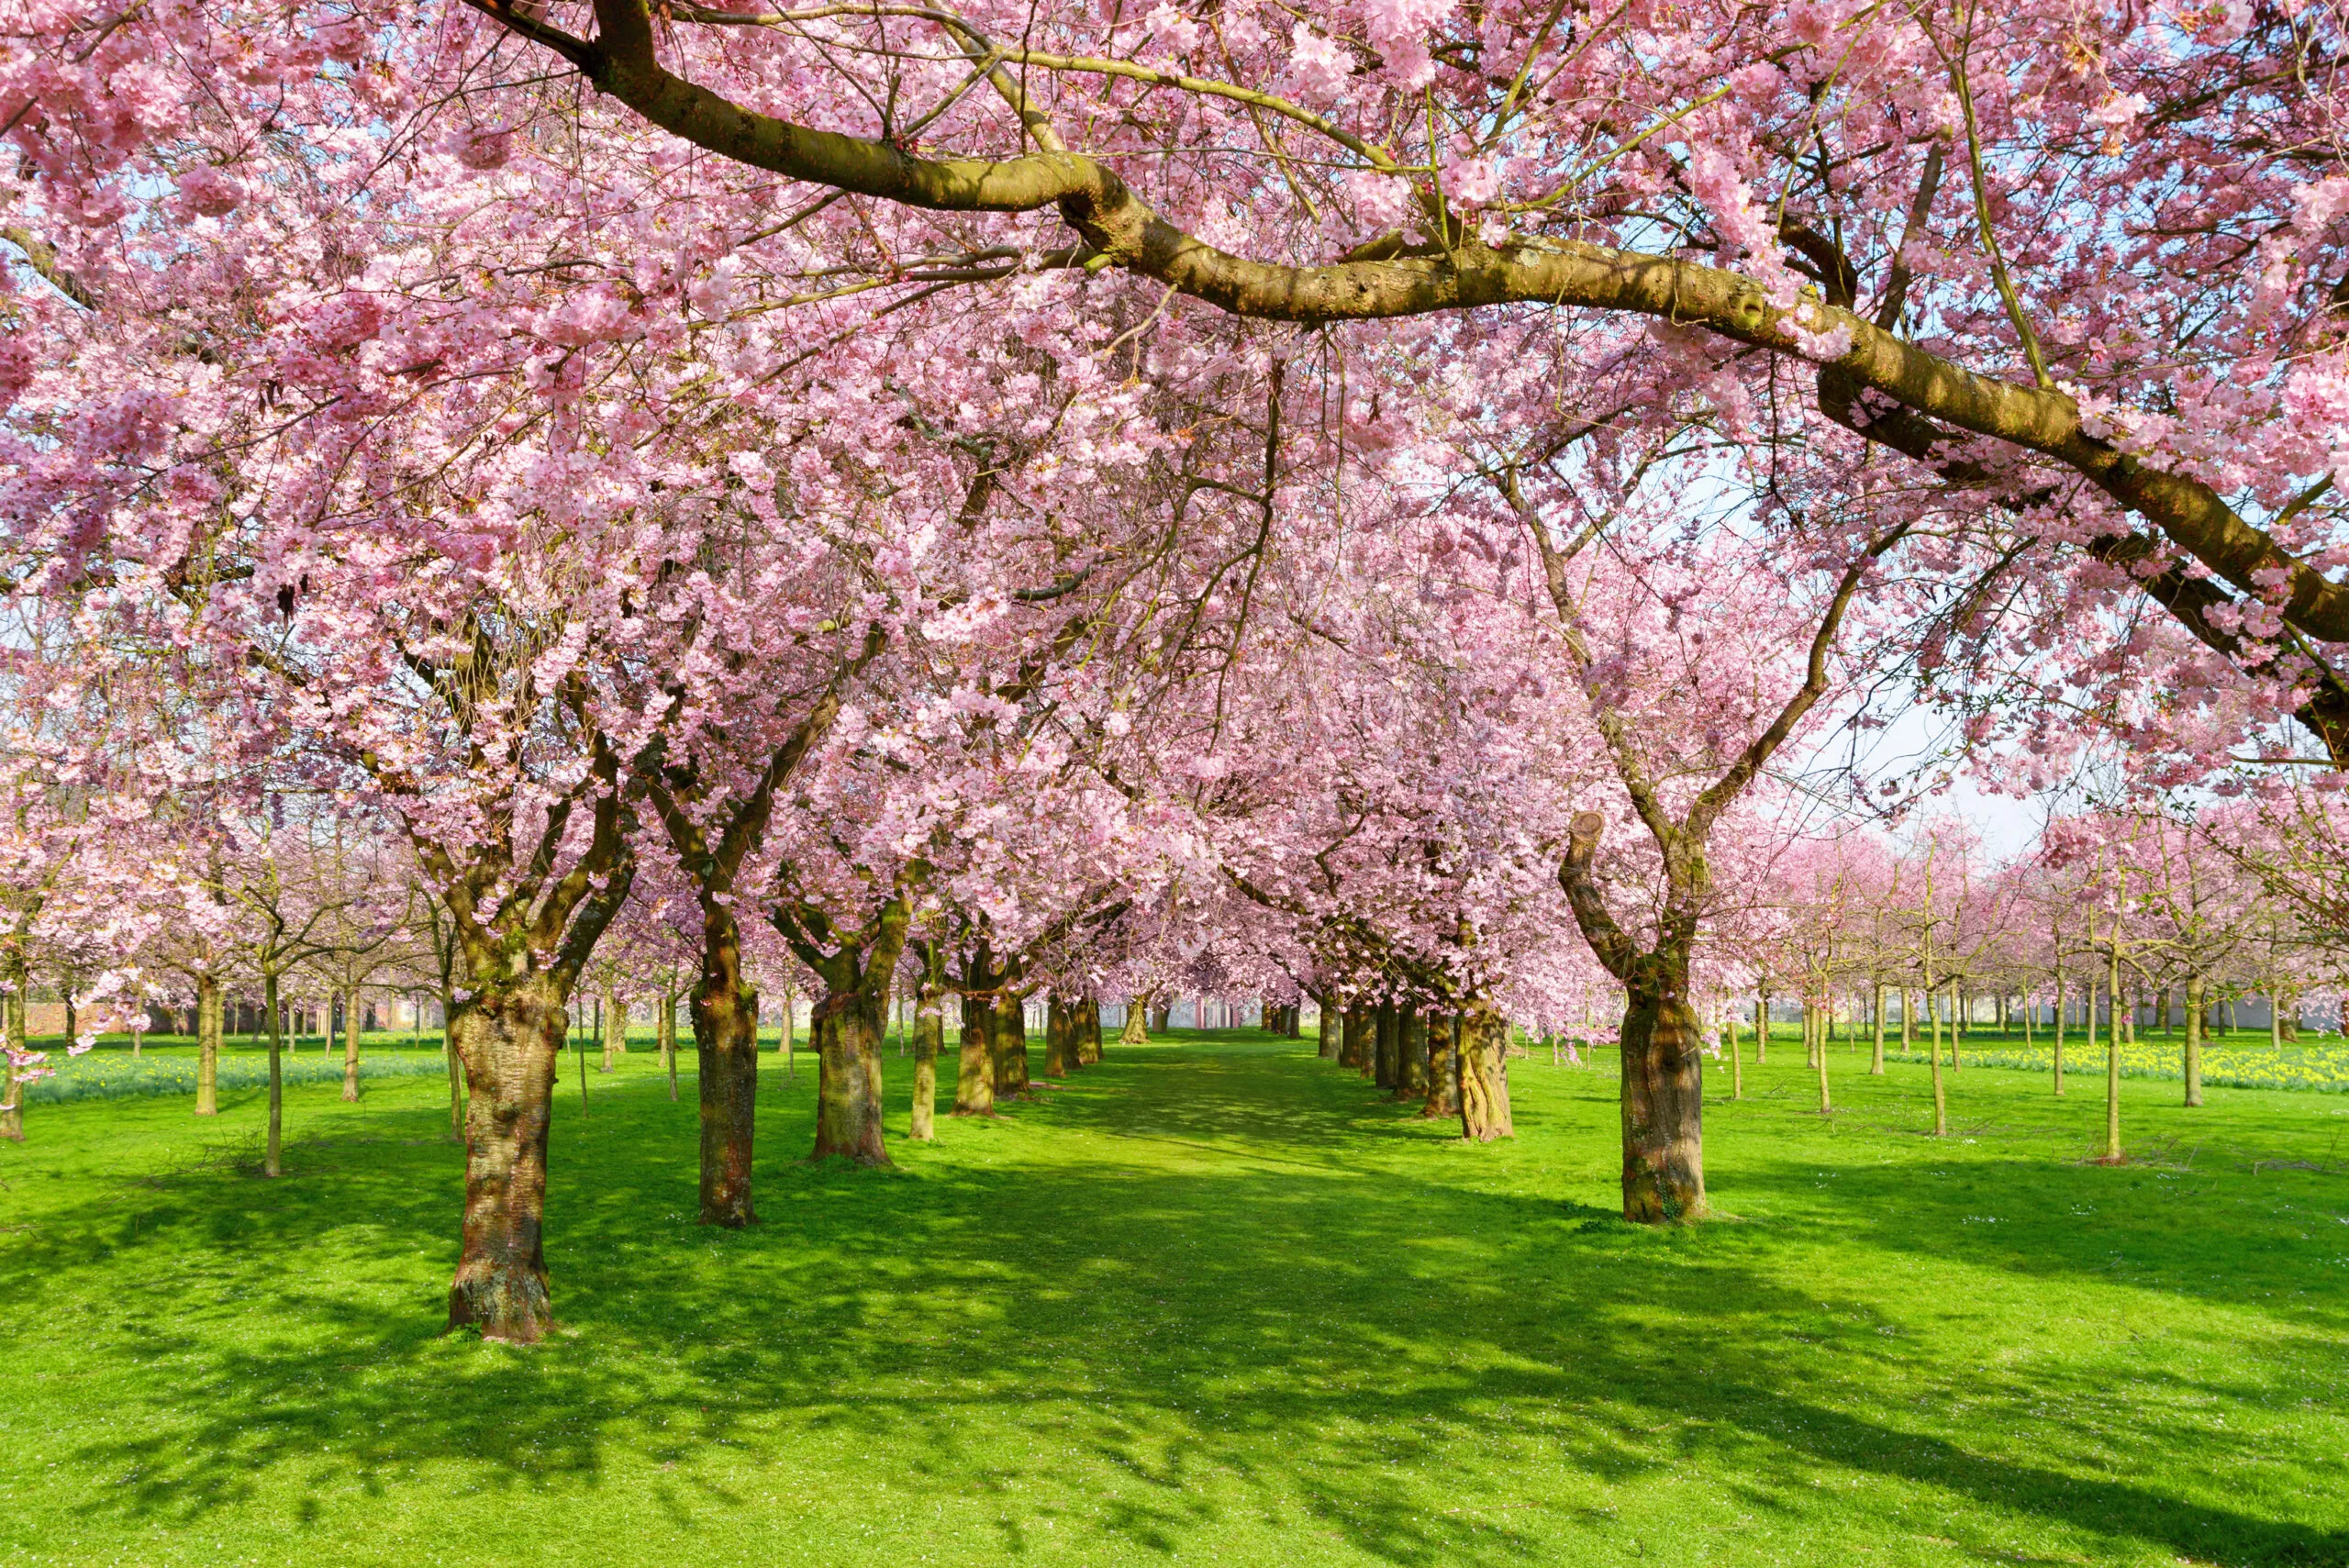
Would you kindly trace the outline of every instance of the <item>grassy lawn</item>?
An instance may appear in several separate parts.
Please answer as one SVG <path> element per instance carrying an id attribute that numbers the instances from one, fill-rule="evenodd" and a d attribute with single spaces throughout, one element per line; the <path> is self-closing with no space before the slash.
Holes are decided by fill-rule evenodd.
<path id="1" fill-rule="evenodd" d="M 255 1177 L 260 1093 L 227 1092 L 215 1124 L 166 1095 L 32 1106 L 27 1146 L 0 1148 L 0 1287 L 8 1303 L 0 1412 L 0 1560 L 14 1563 L 2317 1563 L 2349 1560 L 2349 1097 L 2214 1087 L 2194 1113 L 2157 1079 L 2125 1084 L 2131 1168 L 2096 1168 L 2102 1092 L 2087 1055 L 2064 1102 L 2038 1076 L 1971 1065 L 1951 1080 L 1953 1138 L 1932 1140 L 1921 1066 L 1871 1082 L 1836 1048 L 1838 1117 L 1822 1123 L 1799 1050 L 1781 1040 L 1740 1102 L 1708 1106 L 1708 1168 L 1722 1222 L 1663 1233 L 1616 1220 L 1613 1070 L 1511 1063 L 1519 1139 L 1471 1150 L 1292 1043 L 1239 1033 L 1109 1050 L 1109 1062 L 996 1123 L 947 1122 L 931 1148 L 903 1140 L 905 1070 L 891 1057 L 895 1172 L 808 1167 L 814 1063 L 762 1085 L 761 1227 L 731 1235 L 695 1227 L 693 1084 L 674 1105 L 640 1045 L 582 1118 L 573 1067 L 556 1124 L 548 1243 L 565 1334 L 529 1352 L 439 1337 L 462 1173 L 439 1080 L 384 1077 L 353 1107 L 325 1084 L 291 1091 L 286 1179 Z"/>

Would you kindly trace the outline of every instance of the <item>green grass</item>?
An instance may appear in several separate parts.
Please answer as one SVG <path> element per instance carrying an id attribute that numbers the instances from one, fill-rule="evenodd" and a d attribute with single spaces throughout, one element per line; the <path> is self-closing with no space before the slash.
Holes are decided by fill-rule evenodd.
<path id="1" fill-rule="evenodd" d="M 555 1131 L 548 1242 L 565 1334 L 529 1351 L 438 1336 L 462 1173 L 439 1083 L 385 1079 L 354 1107 L 323 1086 L 290 1094 L 288 1176 L 253 1175 L 260 1096 L 239 1092 L 209 1125 L 161 1097 L 32 1108 L 25 1147 L 0 1149 L 6 1385 L 0 1401 L 0 1560 L 14 1563 L 2340 1563 L 2349 1560 L 2349 1108 L 2339 1096 L 2216 1088 L 2194 1113 L 2151 1080 L 2124 1084 L 2132 1167 L 2095 1167 L 2100 1083 L 2053 1102 L 2039 1077 L 1972 1066 L 1951 1080 L 1954 1137 L 1930 1140 L 1921 1067 L 1871 1083 L 1832 1058 L 1841 1113 L 1823 1122 L 1798 1050 L 1747 1070 L 1747 1100 L 1708 1106 L 1708 1157 L 1719 1223 L 1644 1232 L 1615 1219 L 1612 1071 L 1512 1063 L 1519 1139 L 1470 1149 L 1292 1044 L 1241 1034 L 1130 1049 L 997 1123 L 947 1122 L 935 1148 L 904 1140 L 903 1064 L 890 1057 L 894 1172 L 808 1166 L 813 1063 L 762 1084 L 759 1228 L 729 1235 L 695 1227 L 693 1084 L 674 1106 L 641 1050 L 581 1108 L 570 1062 Z"/>

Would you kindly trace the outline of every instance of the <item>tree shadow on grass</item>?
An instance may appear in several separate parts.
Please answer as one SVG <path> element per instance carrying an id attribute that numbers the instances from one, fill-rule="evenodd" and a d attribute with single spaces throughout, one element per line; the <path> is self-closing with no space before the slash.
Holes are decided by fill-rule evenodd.
<path id="1" fill-rule="evenodd" d="M 1480 1479 L 1460 1458 L 1502 1442 L 1603 1485 L 1714 1472 L 1741 1477 L 1750 1503 L 1788 1511 L 1814 1507 L 1798 1477 L 1822 1463 L 1987 1510 L 2203 1558 L 2284 1562 L 2349 1560 L 2349 1538 L 2106 1476 L 2099 1450 L 2043 1421 L 2030 1459 L 1865 1409 L 1876 1390 L 1985 1397 L 1983 1380 L 1881 1329 L 1876 1306 L 1773 1275 L 1762 1227 L 1659 1237 L 1542 1195 L 1469 1189 L 1434 1164 L 1346 1163 L 1364 1117 L 1315 1069 L 1214 1070 L 1132 1051 L 1010 1125 L 958 1130 L 893 1173 L 793 1163 L 806 1095 L 768 1097 L 757 1229 L 718 1234 L 692 1225 L 691 1110 L 645 1090 L 601 1095 L 596 1122 L 559 1131 L 550 1233 L 566 1336 L 528 1353 L 436 1335 L 459 1177 L 429 1109 L 377 1111 L 368 1131 L 295 1145 L 296 1180 L 263 1184 L 201 1167 L 140 1187 L 137 1211 L 36 1245 L 33 1268 L 146 1281 L 95 1334 L 97 1352 L 139 1375 L 106 1433 L 79 1438 L 71 1458 L 107 1481 L 86 1508 L 139 1523 L 193 1520 L 245 1506 L 289 1477 L 314 1507 L 332 1479 L 374 1495 L 452 1466 L 483 1489 L 600 1488 L 651 1463 L 671 1515 L 745 1507 L 733 1463 L 824 1464 L 840 1453 L 906 1456 L 872 1484 L 912 1505 L 934 1488 L 1001 1505 L 1006 1554 L 1055 1485 L 1091 1492 L 1099 1511 L 1060 1520 L 1108 1544 L 1166 1553 L 1214 1538 L 1247 1509 L 1401 1564 L 1541 1562 L 1553 1536 L 1493 1517 L 1471 1535 L 1397 1476 L 1445 1476 L 1473 1517 Z M 2135 1440 L 2188 1469 L 2232 1458 L 2225 1436 L 2146 1415 Z M 1989 1395 L 2066 1405 L 2109 1395 L 2090 1375 L 2035 1370 Z M 1841 1403 L 1817 1394 L 1822 1365 L 1856 1394 Z M 1925 1246 L 1924 1235 L 1868 1234 L 1869 1247 Z M 1100 1158 L 1109 1137 L 1137 1144 L 1131 1162 Z M 42 1288 L 8 1271 L 28 1306 Z"/>

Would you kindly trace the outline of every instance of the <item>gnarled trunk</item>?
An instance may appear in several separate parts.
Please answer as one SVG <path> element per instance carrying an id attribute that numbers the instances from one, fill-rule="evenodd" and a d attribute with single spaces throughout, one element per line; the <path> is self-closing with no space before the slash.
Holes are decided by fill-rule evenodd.
<path id="1" fill-rule="evenodd" d="M 196 1028 L 198 1050 L 196 1095 L 194 1114 L 201 1116 L 217 1115 L 217 1070 L 222 1034 L 224 1002 L 217 979 L 207 974 L 197 980 Z"/>
<path id="2" fill-rule="evenodd" d="M 464 1067 L 469 1092 L 465 1203 L 460 1258 L 449 1297 L 449 1328 L 478 1326 L 484 1338 L 528 1344 L 540 1339 L 552 1322 L 543 1249 L 543 1219 L 551 1099 L 567 1024 L 557 986 L 542 975 L 483 991 L 451 1015 L 448 1032 Z"/>
<path id="3" fill-rule="evenodd" d="M 819 1060 L 818 1108 L 814 1159 L 841 1156 L 868 1166 L 889 1164 L 883 1130 L 882 1013 L 879 999 L 861 991 L 827 995 L 815 1010 L 813 1044 Z"/>
<path id="4" fill-rule="evenodd" d="M 953 1116 L 995 1116 L 995 1051 L 992 1039 L 995 1024 L 995 1005 L 992 996 L 966 995 L 963 1002 L 956 1091 Z"/>
<path id="5" fill-rule="evenodd" d="M 1620 1095 L 1623 1214 L 1628 1222 L 1653 1224 L 1700 1218 L 1707 1211 L 1702 1155 L 1702 1078 L 1699 1026 L 1687 1000 L 1687 954 L 1642 954 L 1627 981 L 1627 1006 L 1620 1036 Z"/>
<path id="6" fill-rule="evenodd" d="M 1464 1139 L 1483 1143 L 1513 1135 L 1513 1122 L 1507 1082 L 1508 1022 L 1487 1004 L 1480 1000 L 1472 1002 L 1461 1018 L 1459 1048 L 1459 1103 Z"/>
<path id="7" fill-rule="evenodd" d="M 731 1228 L 753 1225 L 752 1173 L 757 1063 L 757 993 L 741 982 L 737 953 L 730 940 L 705 951 L 705 968 L 691 1002 L 698 1065 L 700 1152 L 699 1223 Z"/>
<path id="8" fill-rule="evenodd" d="M 1461 1115 L 1461 1083 L 1460 1019 L 1454 1015 L 1436 1011 L 1429 1013 L 1427 1022 L 1430 1045 L 1430 1063 L 1426 1099 L 1421 1114 L 1423 1119 L 1448 1118 Z"/>

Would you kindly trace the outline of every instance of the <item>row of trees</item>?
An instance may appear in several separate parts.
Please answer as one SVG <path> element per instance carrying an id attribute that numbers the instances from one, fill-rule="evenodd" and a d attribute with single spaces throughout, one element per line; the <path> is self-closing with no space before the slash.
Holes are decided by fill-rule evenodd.
<path id="1" fill-rule="evenodd" d="M 798 964 L 815 1006 L 819 1154 L 885 1161 L 878 1084 L 885 998 L 916 996 L 933 1062 L 948 1006 L 962 1009 L 967 1115 L 1026 1083 L 1017 999 L 1308 994 L 1404 1039 L 1452 1040 L 1464 1131 L 1509 1128 L 1498 1019 L 1560 1020 L 1620 997 L 1626 1216 L 1700 1215 L 1706 999 L 1843 973 L 1820 891 L 1782 897 L 1826 800 L 1896 808 L 1936 770 L 1881 780 L 1837 754 L 1911 695 L 1940 705 L 1957 751 L 2008 753 L 2020 788 L 2111 758 L 2123 793 L 2251 784 L 2241 855 L 2292 873 L 2293 908 L 2325 925 L 2331 795 L 2274 783 L 2276 762 L 2327 778 L 2344 739 L 2337 290 L 2349 250 L 2329 12 L 2023 10 L 1989 30 L 1963 17 L 1796 5 L 1569 16 L 1560 7 L 826 7 L 760 15 L 629 1 L 410 7 L 298 2 L 56 13 L 0 39 L 11 267 L 4 282 L 6 876 L 20 932 L 134 951 L 145 917 L 191 933 L 228 907 L 271 1006 L 333 902 L 270 891 L 285 834 L 395 860 L 444 946 L 469 1162 L 451 1322 L 529 1340 L 549 1312 L 540 1220 L 554 1067 L 569 1017 L 632 945 L 684 974 L 699 1071 L 702 1218 L 750 1223 L 762 948 Z M 1928 993 L 1976 959 L 1940 916 L 1910 922 Z M 1884 909 L 1940 906 L 1904 883 Z"/>

